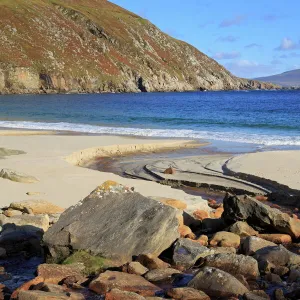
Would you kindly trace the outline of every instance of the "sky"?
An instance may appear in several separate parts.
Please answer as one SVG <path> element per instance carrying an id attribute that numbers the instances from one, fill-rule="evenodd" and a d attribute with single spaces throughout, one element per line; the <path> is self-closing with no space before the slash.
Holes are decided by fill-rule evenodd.
<path id="1" fill-rule="evenodd" d="M 291 70 L 300 68 L 300 0 L 254 0 L 250 1 L 240 0 L 157 0 L 113 0 L 111 1 L 149 20 L 166 33 L 178 39 L 188 42 L 229 69 L 234 75 L 247 78 L 252 78 L 276 74 Z"/>

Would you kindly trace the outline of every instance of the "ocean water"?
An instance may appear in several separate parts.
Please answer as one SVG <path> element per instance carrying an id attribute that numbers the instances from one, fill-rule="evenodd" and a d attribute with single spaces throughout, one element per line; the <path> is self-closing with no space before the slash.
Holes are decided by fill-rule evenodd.
<path id="1" fill-rule="evenodd" d="M 255 145 L 257 147 L 300 147 L 300 91 L 233 91 L 231 92 L 205 92 L 171 93 L 112 94 L 55 95 L 14 95 L 0 96 L 0 127 L 11 128 L 71 131 L 96 134 L 125 135 L 148 137 L 157 137 L 188 138 L 227 143 L 238 143 Z"/>

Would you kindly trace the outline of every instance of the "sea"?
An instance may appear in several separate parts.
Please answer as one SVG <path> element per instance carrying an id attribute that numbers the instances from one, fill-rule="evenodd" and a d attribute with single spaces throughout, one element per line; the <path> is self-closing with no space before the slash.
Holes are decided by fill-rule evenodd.
<path id="1" fill-rule="evenodd" d="M 165 93 L 109 94 L 69 94 L 47 95 L 0 95 L 0 128 L 47 130 L 56 130 L 60 132 L 69 132 L 86 134 L 117 135 L 156 138 L 176 138 L 193 139 L 210 142 L 215 147 L 226 151 L 237 147 L 241 151 L 265 149 L 300 149 L 300 91 L 284 90 L 282 91 L 236 91 Z"/>

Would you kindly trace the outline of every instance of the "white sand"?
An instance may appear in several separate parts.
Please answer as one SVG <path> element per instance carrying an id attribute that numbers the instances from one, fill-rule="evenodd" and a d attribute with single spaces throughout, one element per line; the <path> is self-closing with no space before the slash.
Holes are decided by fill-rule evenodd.
<path id="1" fill-rule="evenodd" d="M 254 175 L 263 178 L 269 179 L 288 186 L 294 189 L 300 190 L 300 151 L 294 150 L 296 151 L 275 151 L 255 153 L 247 154 L 235 157 L 231 159 L 227 166 L 231 170 L 235 172 L 239 172 Z"/>
<path id="2" fill-rule="evenodd" d="M 0 160 L 0 169 L 7 168 L 15 170 L 38 178 L 40 182 L 33 184 L 26 184 L 13 182 L 9 180 L 0 178 L 0 207 L 7 205 L 14 201 L 19 201 L 31 199 L 43 199 L 64 207 L 69 207 L 85 197 L 100 184 L 107 180 L 113 180 L 129 186 L 134 186 L 136 190 L 146 196 L 160 196 L 178 199 L 194 204 L 199 208 L 207 208 L 207 204 L 198 197 L 189 196 L 182 191 L 178 190 L 152 182 L 124 178 L 110 173 L 105 173 L 80 167 L 74 165 L 96 155 L 110 155 L 118 152 L 129 153 L 136 150 L 151 151 L 160 149 L 185 147 L 191 145 L 188 141 L 156 140 L 128 138 L 127 137 L 91 136 L 71 136 L 49 135 L 23 135 L 21 131 L 19 136 L 15 136 L 0 135 L 0 147 L 25 151 L 26 154 L 11 156 Z M 38 192 L 42 194 L 38 196 L 27 196 L 26 192 Z"/>

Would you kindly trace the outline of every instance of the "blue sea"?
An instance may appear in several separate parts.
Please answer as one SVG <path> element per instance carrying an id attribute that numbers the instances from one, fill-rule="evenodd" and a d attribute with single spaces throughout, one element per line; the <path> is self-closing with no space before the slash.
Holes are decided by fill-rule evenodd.
<path id="1" fill-rule="evenodd" d="M 147 137 L 198 139 L 214 142 L 250 144 L 255 147 L 291 148 L 300 146 L 300 91 L 226 91 L 222 92 L 154 93 L 126 94 L 92 94 L 70 95 L 14 95 L 0 96 L 0 127 L 9 128 L 55 130 L 95 134 L 123 135 Z"/>

